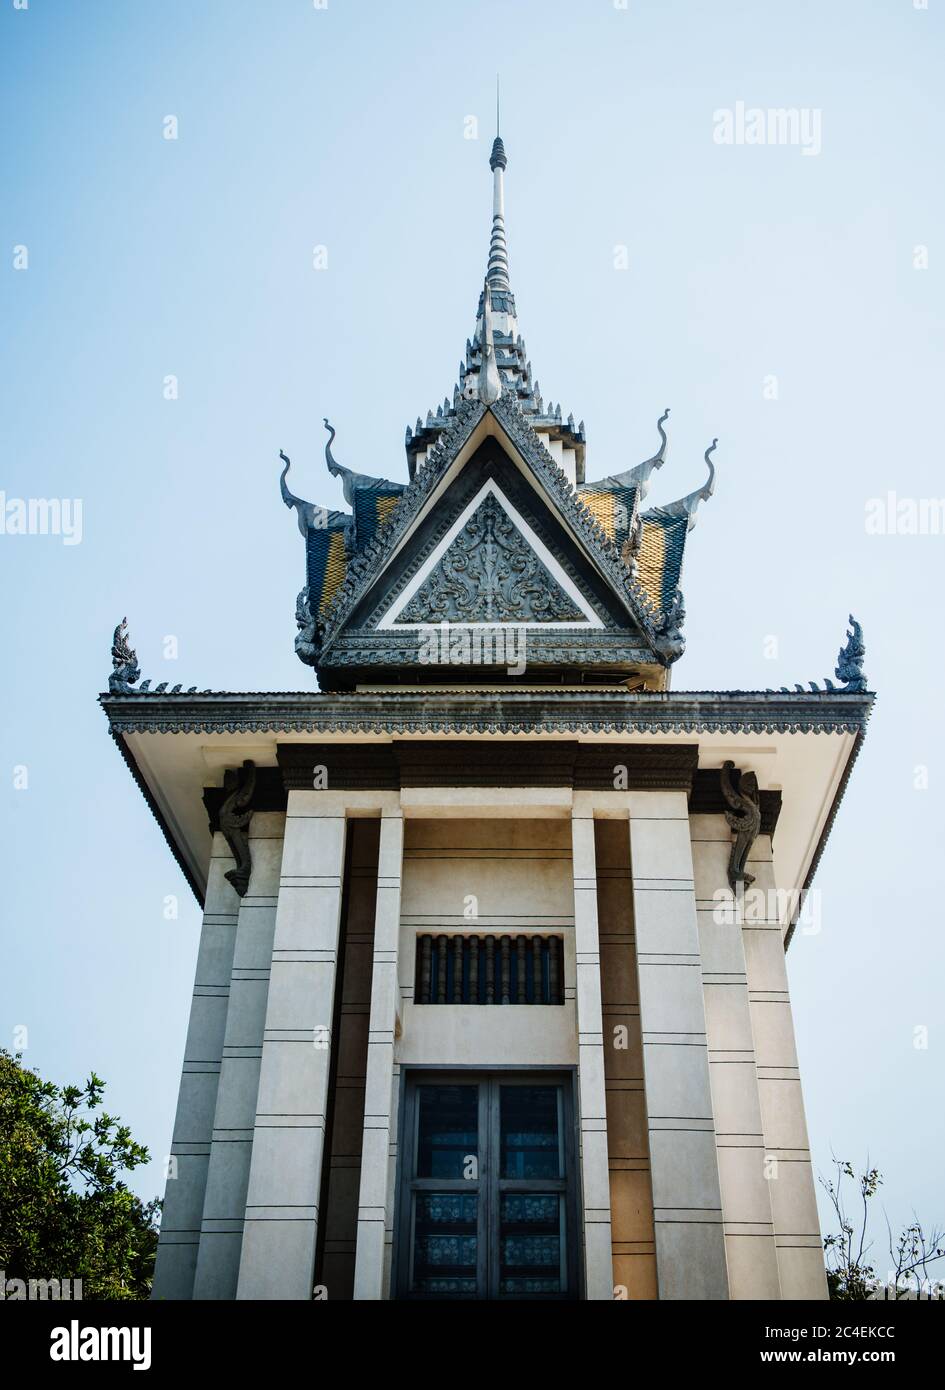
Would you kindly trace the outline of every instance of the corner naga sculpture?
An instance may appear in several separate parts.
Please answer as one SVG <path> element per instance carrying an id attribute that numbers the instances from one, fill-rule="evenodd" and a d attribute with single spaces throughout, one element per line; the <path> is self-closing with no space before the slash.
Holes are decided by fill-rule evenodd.
<path id="1" fill-rule="evenodd" d="M 670 662 L 676 661 L 682 654 L 685 649 L 686 641 L 682 631 L 685 620 L 684 598 L 681 590 L 677 586 L 672 603 L 663 615 L 655 637 L 655 644 L 659 652 Z"/>
<path id="2" fill-rule="evenodd" d="M 862 692 L 867 690 L 867 681 L 863 671 L 865 649 L 861 625 L 850 615 L 848 619 L 850 626 L 846 634 L 846 642 L 839 652 L 835 672 L 836 677 L 844 683 L 845 689 L 849 692 Z"/>
<path id="3" fill-rule="evenodd" d="M 151 679 L 144 680 L 135 690 L 135 685 L 141 674 L 135 651 L 130 646 L 127 633 L 127 620 L 125 616 L 114 631 L 111 651 L 113 671 L 109 678 L 109 694 L 149 695 L 181 694 L 182 684 L 176 684 L 168 691 L 169 682 L 163 681 L 151 689 Z M 184 693 L 189 694 L 198 693 L 195 685 Z M 211 694 L 211 690 L 204 690 L 201 694 Z"/>
<path id="4" fill-rule="evenodd" d="M 739 775 L 737 791 L 732 781 L 733 761 L 727 760 L 723 765 L 720 774 L 721 791 L 725 801 L 730 808 L 725 814 L 728 823 L 735 835 L 728 868 L 728 880 L 733 893 L 737 893 L 737 885 L 741 882 L 747 889 L 754 881 L 754 876 L 747 873 L 745 867 L 748 855 L 760 829 L 761 821 L 760 799 L 757 778 L 755 772 L 746 772 Z"/>
<path id="5" fill-rule="evenodd" d="M 307 665 L 316 665 L 320 648 L 319 624 L 311 609 L 309 588 L 307 586 L 298 593 L 296 604 L 296 622 L 299 630 L 295 639 L 295 650 L 300 659 Z"/>
<path id="6" fill-rule="evenodd" d="M 235 867 L 225 873 L 226 877 L 241 898 L 247 893 L 252 865 L 248 834 L 248 830 L 253 813 L 251 804 L 255 789 L 256 779 L 255 763 L 251 760 L 245 760 L 242 769 L 227 769 L 224 775 L 224 789 L 229 793 L 221 806 L 218 817 L 220 829 L 236 862 Z"/>
<path id="7" fill-rule="evenodd" d="M 835 676 L 843 683 L 839 688 L 830 678 L 824 678 L 822 692 L 816 681 L 808 681 L 809 690 L 814 693 L 860 694 L 868 692 L 868 682 L 863 670 L 865 650 L 861 625 L 850 615 L 848 619 L 850 626 L 846 634 L 846 642 L 838 654 Z M 792 693 L 785 685 L 777 693 L 770 687 L 765 692 L 770 694 L 779 693 L 786 694 L 795 693 L 806 694 L 805 686 L 797 682 Z"/>
<path id="8" fill-rule="evenodd" d="M 113 671 L 109 678 L 109 693 L 128 693 L 141 674 L 137 661 L 136 653 L 130 646 L 127 633 L 127 617 L 123 617 L 120 624 L 114 630 L 111 653 L 113 666 Z"/>

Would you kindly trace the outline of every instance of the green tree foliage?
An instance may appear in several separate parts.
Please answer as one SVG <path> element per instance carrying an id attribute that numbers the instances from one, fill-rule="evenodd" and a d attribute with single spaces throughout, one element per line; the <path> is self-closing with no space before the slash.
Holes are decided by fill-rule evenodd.
<path id="1" fill-rule="evenodd" d="M 149 1296 L 157 1239 L 158 1199 L 144 1203 L 121 1181 L 121 1175 L 150 1160 L 147 1148 L 133 1141 L 129 1128 L 100 1109 L 105 1084 L 93 1073 L 85 1085 L 57 1087 L 21 1064 L 21 1057 L 0 1048 L 0 1267 L 9 1279 L 81 1278 L 84 1299 L 145 1299 Z"/>

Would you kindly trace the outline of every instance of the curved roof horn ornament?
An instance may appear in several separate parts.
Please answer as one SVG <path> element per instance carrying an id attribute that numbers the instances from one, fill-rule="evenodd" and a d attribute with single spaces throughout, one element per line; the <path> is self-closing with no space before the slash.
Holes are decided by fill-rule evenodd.
<path id="1" fill-rule="evenodd" d="M 323 422 L 324 426 L 329 432 L 329 437 L 325 446 L 325 454 L 327 466 L 330 473 L 334 476 L 344 476 L 347 470 L 334 459 L 331 449 L 336 433 L 335 429 L 330 423 L 327 417 L 323 417 Z"/>
<path id="2" fill-rule="evenodd" d="M 704 456 L 710 474 L 703 486 L 684 497 L 659 509 L 664 515 L 682 517 L 688 517 L 687 531 L 691 530 L 696 522 L 699 504 L 712 496 L 714 492 L 716 477 L 715 467 L 710 456 L 717 447 L 718 439 L 714 438 L 711 445 L 706 450 Z"/>
<path id="3" fill-rule="evenodd" d="M 332 476 L 342 478 L 344 500 L 349 506 L 353 506 L 356 491 L 363 489 L 371 489 L 389 493 L 403 491 L 403 486 L 385 479 L 358 473 L 338 463 L 333 455 L 331 447 L 336 435 L 336 431 L 327 418 L 323 417 L 324 426 L 330 432 L 325 447 L 325 455 L 328 469 Z"/>
<path id="4" fill-rule="evenodd" d="M 637 505 L 644 500 L 649 489 L 649 480 L 652 472 L 662 467 L 666 458 L 667 436 L 663 427 L 670 414 L 670 408 L 666 407 L 656 424 L 660 437 L 660 446 L 654 455 L 640 464 L 622 472 L 585 484 L 586 491 L 605 491 L 625 487 L 633 487 L 637 489 Z"/>
<path id="5" fill-rule="evenodd" d="M 298 526 L 302 536 L 306 539 L 311 529 L 323 530 L 342 521 L 350 521 L 346 514 L 332 511 L 302 499 L 293 494 L 289 488 L 286 480 L 291 464 L 289 457 L 280 449 L 279 456 L 285 465 L 280 478 L 280 488 L 283 501 L 288 508 L 296 510 Z"/>
<path id="6" fill-rule="evenodd" d="M 667 445 L 667 436 L 663 427 L 670 414 L 670 408 L 667 406 L 657 422 L 657 427 L 660 437 L 660 445 L 656 453 L 649 459 L 629 470 L 626 476 L 629 482 L 636 485 L 638 489 L 638 498 L 640 502 L 644 500 L 649 489 L 649 480 L 652 472 L 662 467 L 665 461 Z"/>
<path id="7" fill-rule="evenodd" d="M 315 510 L 314 505 L 299 498 L 292 493 L 288 487 L 286 479 L 291 465 L 289 457 L 280 448 L 279 455 L 285 466 L 280 477 L 280 489 L 283 501 L 287 507 L 296 509 L 299 529 L 304 539 L 312 522 Z"/>

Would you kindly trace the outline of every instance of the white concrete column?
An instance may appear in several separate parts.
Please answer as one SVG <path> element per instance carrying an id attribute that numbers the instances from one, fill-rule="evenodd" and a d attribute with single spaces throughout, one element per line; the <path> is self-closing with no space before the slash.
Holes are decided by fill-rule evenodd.
<path id="1" fill-rule="evenodd" d="M 733 835 L 722 815 L 696 815 L 690 820 L 708 1045 L 708 1054 L 721 1190 L 723 1225 L 731 1298 L 778 1300 L 781 1296 L 758 1085 L 741 917 L 728 884 L 727 871 Z"/>
<path id="2" fill-rule="evenodd" d="M 387 1250 L 392 1241 L 393 1221 L 388 1175 L 392 1133 L 394 1090 L 394 1048 L 398 1001 L 398 952 L 404 831 L 402 812 L 398 809 L 381 816 L 369 1030 L 354 1289 L 354 1300 L 381 1300 L 384 1296 Z"/>
<path id="3" fill-rule="evenodd" d="M 743 931 L 763 1130 L 771 1177 L 769 1183 L 782 1299 L 826 1299 L 828 1295 L 814 1181 L 796 1051 L 781 925 L 778 920 L 771 837 L 759 835 L 749 858 L 749 869 L 756 881 L 746 895 Z"/>
<path id="4" fill-rule="evenodd" d="M 385 1229 L 385 1241 L 382 1298 L 386 1300 L 391 1298 L 393 1274 L 393 1225 L 397 1212 L 397 1180 L 399 1112 L 401 1091 L 401 1064 L 395 1059 L 392 1065 L 392 1098 L 391 1103 L 389 1155 L 386 1180 L 386 1209 L 389 1214 L 390 1233 Z"/>
<path id="5" fill-rule="evenodd" d="M 633 889 L 659 1298 L 686 1300 L 725 1299 L 729 1296 L 708 1059 L 687 797 L 684 791 L 653 791 L 628 792 Z"/>
<path id="6" fill-rule="evenodd" d="M 310 1300 L 312 1293 L 329 1074 L 330 1036 L 333 1013 L 346 833 L 344 797 L 328 792 L 289 790 L 282 862 L 237 1298 Z"/>
<path id="7" fill-rule="evenodd" d="M 612 1300 L 614 1289 L 607 1135 L 597 898 L 597 880 L 592 796 L 584 792 L 575 792 L 572 816 L 572 841 L 575 919 L 576 989 L 579 1064 L 578 1094 L 584 1234 L 586 1294 L 588 1300 Z"/>
<path id="8" fill-rule="evenodd" d="M 234 864 L 223 837 L 218 831 L 213 838 L 192 1002 L 172 1143 L 152 1292 L 153 1299 L 189 1300 L 193 1291 L 225 1028 L 239 903 L 238 895 L 223 875 Z"/>
<path id="9" fill-rule="evenodd" d="M 232 1300 L 236 1297 L 252 1147 L 280 873 L 285 815 L 274 813 L 255 813 L 249 829 L 252 871 L 247 893 L 240 901 L 222 1057 L 193 1297 L 197 1299 Z"/>

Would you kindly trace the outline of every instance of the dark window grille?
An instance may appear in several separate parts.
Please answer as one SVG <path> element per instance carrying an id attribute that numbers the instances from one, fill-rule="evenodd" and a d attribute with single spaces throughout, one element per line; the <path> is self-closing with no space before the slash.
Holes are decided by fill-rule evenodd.
<path id="1" fill-rule="evenodd" d="M 400 1192 L 397 1217 L 396 1287 L 400 1297 L 428 1300 L 453 1299 L 550 1300 L 575 1298 L 578 1290 L 578 1249 L 574 1238 L 576 1158 L 570 1079 L 545 1072 L 477 1074 L 471 1072 L 414 1074 L 408 1068 L 399 1154 Z"/>
<path id="2" fill-rule="evenodd" d="M 417 939 L 415 1001 L 421 1004 L 532 1004 L 557 1005 L 563 1004 L 563 937 L 536 934 L 488 935 L 421 934 Z"/>

